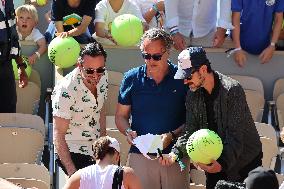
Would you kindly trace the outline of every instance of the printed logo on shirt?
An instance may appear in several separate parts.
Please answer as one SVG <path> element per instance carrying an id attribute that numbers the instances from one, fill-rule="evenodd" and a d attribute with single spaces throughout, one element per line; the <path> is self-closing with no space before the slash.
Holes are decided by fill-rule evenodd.
<path id="1" fill-rule="evenodd" d="M 275 0 L 266 0 L 266 5 L 269 6 L 273 6 L 275 4 Z"/>
<path id="2" fill-rule="evenodd" d="M 82 17 L 75 13 L 71 13 L 73 14 L 68 15 L 64 17 L 63 16 L 63 21 L 64 25 L 69 25 L 80 24 L 82 20 Z"/>

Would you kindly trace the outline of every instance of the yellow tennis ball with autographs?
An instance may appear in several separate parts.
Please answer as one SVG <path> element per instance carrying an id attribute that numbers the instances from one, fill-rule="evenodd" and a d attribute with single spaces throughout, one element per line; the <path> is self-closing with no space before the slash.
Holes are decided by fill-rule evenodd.
<path id="1" fill-rule="evenodd" d="M 212 159 L 217 160 L 220 156 L 223 150 L 223 146 L 221 138 L 213 131 L 212 131 L 208 129 L 200 129 L 192 134 L 189 138 L 186 145 L 186 148 L 188 155 L 191 159 L 193 161 L 198 163 L 209 164 L 211 163 Z"/>
<path id="2" fill-rule="evenodd" d="M 47 4 L 47 0 L 36 0 L 37 5 L 41 6 L 45 6 Z"/>
<path id="3" fill-rule="evenodd" d="M 115 18 L 111 26 L 111 33 L 113 38 L 117 43 L 118 45 L 123 46 L 133 46 L 137 45 L 140 40 L 140 39 L 143 34 L 143 28 L 142 21 L 137 17 L 133 15 L 129 14 L 124 14 Z"/>

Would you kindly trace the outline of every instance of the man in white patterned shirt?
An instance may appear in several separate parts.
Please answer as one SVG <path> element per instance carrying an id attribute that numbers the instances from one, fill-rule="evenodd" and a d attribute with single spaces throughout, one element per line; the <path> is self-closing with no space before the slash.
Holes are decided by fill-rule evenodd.
<path id="1" fill-rule="evenodd" d="M 57 154 L 57 163 L 69 177 L 77 170 L 90 165 L 94 163 L 92 157 L 92 144 L 94 140 L 106 134 L 106 125 L 105 127 L 106 118 L 104 108 L 104 102 L 107 97 L 107 88 L 108 82 L 107 73 L 105 69 L 106 53 L 101 44 L 96 42 L 86 45 L 81 51 L 78 60 L 78 67 L 76 68 L 59 82 L 54 89 L 52 96 L 53 119 L 54 131 L 54 143 Z"/>

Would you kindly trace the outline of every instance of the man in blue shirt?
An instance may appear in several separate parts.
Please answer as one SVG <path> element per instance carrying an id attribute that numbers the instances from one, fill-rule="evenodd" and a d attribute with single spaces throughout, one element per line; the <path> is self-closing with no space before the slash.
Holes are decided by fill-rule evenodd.
<path id="1" fill-rule="evenodd" d="M 163 30 L 154 28 L 147 31 L 142 38 L 142 43 L 140 47 L 144 59 L 146 64 L 130 70 L 126 72 L 120 88 L 116 116 L 116 124 L 121 133 L 127 136 L 127 140 L 131 145 L 133 139 L 138 136 L 148 134 L 148 133 L 161 135 L 164 149 L 161 153 L 168 153 L 172 147 L 174 139 L 180 134 L 185 122 L 185 102 L 186 88 L 181 80 L 175 80 L 174 77 L 177 67 L 168 60 L 170 50 L 173 44 L 171 37 Z M 186 180 L 186 171 L 179 173 L 180 169 L 177 163 L 170 167 L 164 167 L 159 164 L 158 160 L 150 160 L 145 158 L 133 144 L 130 149 L 129 162 L 129 166 L 133 168 L 135 172 L 142 181 L 143 188 L 159 189 L 188 188 Z M 155 158 L 157 154 L 148 154 L 150 157 Z M 129 119 L 132 115 L 132 122 L 130 126 Z"/>
<path id="2" fill-rule="evenodd" d="M 252 54 L 259 55 L 261 63 L 265 63 L 269 62 L 272 57 L 275 50 L 275 43 L 277 42 L 280 32 L 283 18 L 284 4 L 283 0 L 241 0 L 232 0 L 232 22 L 234 27 L 233 34 L 233 39 L 235 46 L 234 54 L 236 63 L 240 66 L 244 66 L 246 59 L 245 51 Z"/>

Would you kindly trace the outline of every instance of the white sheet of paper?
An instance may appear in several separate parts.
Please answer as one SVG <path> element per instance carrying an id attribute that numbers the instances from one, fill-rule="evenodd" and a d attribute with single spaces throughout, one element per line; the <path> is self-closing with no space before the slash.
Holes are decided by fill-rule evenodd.
<path id="1" fill-rule="evenodd" d="M 148 153 L 158 153 L 157 148 L 158 150 L 158 148 L 162 150 L 163 148 L 162 140 L 161 139 L 161 135 L 155 135 L 148 133 L 149 134 L 139 136 L 134 139 L 133 142 L 134 144 L 146 158 L 151 159 L 147 154 Z"/>

